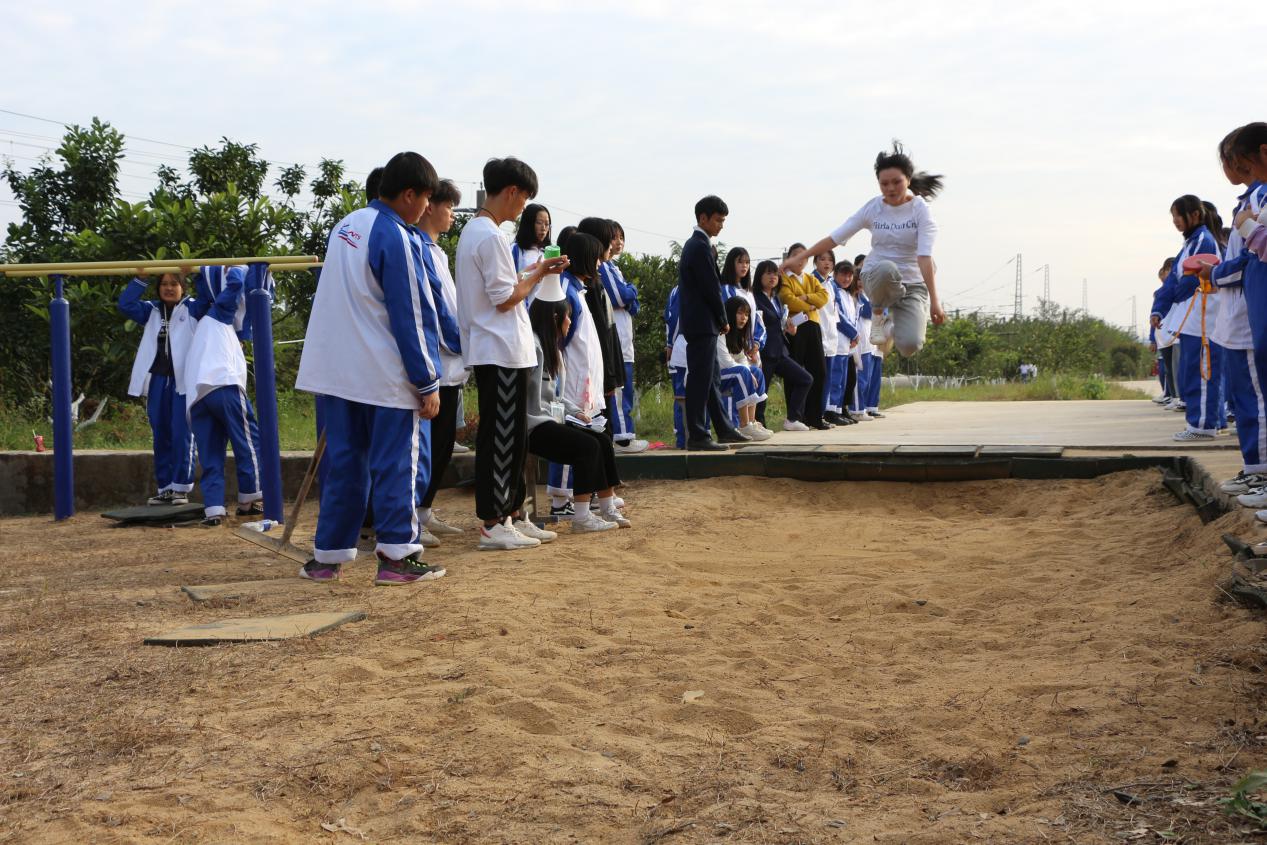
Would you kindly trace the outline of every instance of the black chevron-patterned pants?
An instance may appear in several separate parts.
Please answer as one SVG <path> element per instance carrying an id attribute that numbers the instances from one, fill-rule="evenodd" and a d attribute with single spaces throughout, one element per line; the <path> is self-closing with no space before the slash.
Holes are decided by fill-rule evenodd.
<path id="1" fill-rule="evenodd" d="M 523 504 L 526 493 L 523 478 L 523 471 L 526 454 L 526 434 L 527 391 L 532 368 L 510 369 L 492 365 L 478 365 L 473 368 L 478 391 L 479 425 L 476 441 L 475 468 L 477 516 L 484 521 L 501 520 L 519 510 Z"/>

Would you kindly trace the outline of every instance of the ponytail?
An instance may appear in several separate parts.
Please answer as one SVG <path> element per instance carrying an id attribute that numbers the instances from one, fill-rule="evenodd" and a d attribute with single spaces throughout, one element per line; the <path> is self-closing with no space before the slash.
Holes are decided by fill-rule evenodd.
<path id="1" fill-rule="evenodd" d="M 935 198 L 943 188 L 943 176 L 939 174 L 930 174 L 921 170 L 910 179 L 910 190 L 916 195 L 928 200 Z"/>
<path id="2" fill-rule="evenodd" d="M 1209 201 L 1202 201 L 1203 212 L 1203 223 L 1207 228 L 1221 249 L 1226 248 L 1226 243 L 1227 239 L 1224 234 L 1224 229 L 1222 220 L 1215 205 Z"/>

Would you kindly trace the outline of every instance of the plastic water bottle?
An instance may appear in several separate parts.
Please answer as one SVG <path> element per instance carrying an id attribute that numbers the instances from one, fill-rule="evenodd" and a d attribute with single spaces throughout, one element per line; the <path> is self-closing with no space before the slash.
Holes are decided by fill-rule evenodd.
<path id="1" fill-rule="evenodd" d="M 268 519 L 263 519 L 265 520 L 243 523 L 241 527 L 256 531 L 263 533 L 267 532 L 278 523 Z"/>

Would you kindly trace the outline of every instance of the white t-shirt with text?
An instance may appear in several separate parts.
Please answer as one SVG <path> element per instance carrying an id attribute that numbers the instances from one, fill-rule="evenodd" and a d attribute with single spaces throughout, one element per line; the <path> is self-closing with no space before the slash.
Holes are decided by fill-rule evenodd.
<path id="1" fill-rule="evenodd" d="M 852 216 L 832 232 L 830 236 L 836 244 L 843 245 L 854 235 L 865 228 L 871 232 L 871 247 L 867 255 L 867 263 L 888 259 L 898 266 L 903 283 L 923 283 L 917 260 L 917 256 L 931 256 L 938 228 L 930 214 L 928 205 L 922 197 L 916 196 L 899 206 L 889 206 L 878 196 L 868 202 Z"/>

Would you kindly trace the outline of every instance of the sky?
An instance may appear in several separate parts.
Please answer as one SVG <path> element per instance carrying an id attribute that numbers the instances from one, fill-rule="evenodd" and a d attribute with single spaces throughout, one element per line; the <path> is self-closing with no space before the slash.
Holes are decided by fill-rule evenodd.
<path id="1" fill-rule="evenodd" d="M 1167 209 L 1176 197 L 1190 192 L 1215 202 L 1228 219 L 1238 191 L 1222 176 L 1215 145 L 1230 129 L 1264 116 L 1261 98 L 1240 94 L 1231 81 L 1238 41 L 1255 68 L 1267 23 L 1229 23 L 1213 10 L 1172 2 L 1068 2 L 1057 7 L 1005 2 L 868 2 L 664 0 L 506 3 L 494 0 L 362 2 L 86 2 L 65 0 L 56 4 L 25 3 L 6 12 L 6 69 L 0 76 L 0 154 L 25 171 L 57 144 L 61 123 L 86 124 L 96 115 L 130 136 L 120 189 L 134 202 L 146 197 L 158 164 L 180 165 L 191 146 L 215 145 L 222 136 L 253 144 L 272 162 L 314 165 L 323 157 L 342 159 L 355 179 L 402 149 L 419 151 L 471 196 L 487 158 L 514 154 L 534 166 L 557 229 L 590 213 L 616 219 L 627 229 L 629 251 L 662 254 L 691 233 L 694 201 L 710 192 L 724 197 L 731 211 L 720 241 L 771 257 L 794 241 L 817 241 L 878 192 L 872 167 L 876 154 L 900 138 L 920 168 L 945 175 L 946 190 L 931 204 L 940 232 L 934 251 L 943 306 L 1011 315 L 1019 252 L 1027 314 L 1036 307 L 1048 266 L 1052 301 L 1081 308 L 1085 278 L 1090 313 L 1129 329 L 1134 295 L 1137 325 L 1144 325 L 1161 261 L 1182 246 Z M 0 186 L 0 227 L 19 217 L 11 192 Z M 849 258 L 867 249 L 865 232 L 836 253 Z"/>

